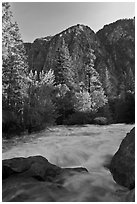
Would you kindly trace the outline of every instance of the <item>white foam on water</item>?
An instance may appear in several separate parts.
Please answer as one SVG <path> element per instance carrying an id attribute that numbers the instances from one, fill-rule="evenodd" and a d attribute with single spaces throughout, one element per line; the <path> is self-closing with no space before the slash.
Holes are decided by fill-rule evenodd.
<path id="1" fill-rule="evenodd" d="M 63 167 L 77 167 L 79 166 L 87 168 L 90 174 L 88 175 L 81 174 L 77 174 L 72 177 L 66 178 L 64 185 L 70 193 L 71 196 L 66 197 L 66 194 L 61 196 L 62 197 L 57 197 L 57 201 L 66 201 L 66 199 L 70 202 L 76 202 L 101 201 L 108 201 L 110 202 L 115 201 L 119 201 L 119 198 L 115 196 L 115 192 L 120 188 L 124 189 L 115 183 L 112 176 L 108 170 L 104 168 L 104 164 L 108 158 L 116 152 L 123 138 L 125 137 L 126 133 L 130 131 L 134 125 L 116 124 L 105 126 L 86 125 L 84 126 L 73 126 L 69 127 L 65 126 L 59 126 L 51 128 L 50 129 L 37 134 L 28 135 L 24 136 L 22 140 L 15 140 L 15 138 L 9 142 L 3 140 L 3 159 L 7 159 L 20 156 L 25 157 L 36 155 L 41 155 L 45 157 L 52 163 L 58 166 Z"/>

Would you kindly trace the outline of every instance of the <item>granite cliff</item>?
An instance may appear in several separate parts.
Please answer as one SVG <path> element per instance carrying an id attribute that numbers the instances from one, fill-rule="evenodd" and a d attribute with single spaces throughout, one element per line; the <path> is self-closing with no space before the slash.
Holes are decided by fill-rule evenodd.
<path id="1" fill-rule="evenodd" d="M 92 50 L 93 48 L 96 59 L 94 63 L 94 67 L 98 72 L 106 94 L 110 98 L 115 97 L 121 94 L 125 91 L 129 91 L 134 92 L 135 58 L 135 28 L 134 19 L 125 19 L 123 20 L 119 20 L 115 22 L 105 26 L 100 30 L 96 33 L 87 26 L 78 24 L 69 28 L 54 36 L 50 36 L 36 39 L 33 43 L 25 43 L 25 47 L 28 55 L 28 60 L 30 69 L 39 71 L 44 70 L 54 69 L 54 59 L 56 56 L 56 52 L 58 48 L 62 46 L 62 38 L 67 46 L 75 68 L 75 70 L 78 74 L 79 78 L 79 81 L 83 80 L 84 71 L 84 67 L 87 57 L 91 48 Z"/>

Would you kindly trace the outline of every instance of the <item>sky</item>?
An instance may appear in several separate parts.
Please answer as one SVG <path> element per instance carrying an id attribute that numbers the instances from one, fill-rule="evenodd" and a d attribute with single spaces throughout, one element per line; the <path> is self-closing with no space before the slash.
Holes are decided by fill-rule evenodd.
<path id="1" fill-rule="evenodd" d="M 33 42 L 36 38 L 43 37 L 50 35 L 54 35 L 74 25 L 79 24 L 83 24 L 88 26 L 95 32 L 102 28 L 105 25 L 114 22 L 119 19 L 128 18 L 133 18 L 135 15 L 135 2 L 14 2 L 10 2 L 12 13 L 13 11 L 14 20 L 18 23 L 21 35 L 24 42 Z"/>

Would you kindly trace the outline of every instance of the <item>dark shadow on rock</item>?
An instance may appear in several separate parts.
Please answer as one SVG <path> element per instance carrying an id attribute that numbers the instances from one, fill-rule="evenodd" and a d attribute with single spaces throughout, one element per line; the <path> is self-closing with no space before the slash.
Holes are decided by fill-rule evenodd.
<path id="1" fill-rule="evenodd" d="M 113 155 L 107 154 L 109 155 L 105 155 L 105 159 L 103 165 L 104 168 L 109 170 L 110 168 L 110 166 Z"/>

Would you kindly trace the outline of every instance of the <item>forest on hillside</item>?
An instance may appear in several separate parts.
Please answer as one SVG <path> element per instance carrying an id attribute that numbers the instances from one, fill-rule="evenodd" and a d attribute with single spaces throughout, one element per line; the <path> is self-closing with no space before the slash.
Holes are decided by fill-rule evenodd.
<path id="1" fill-rule="evenodd" d="M 85 54 L 81 69 L 79 71 L 77 67 L 81 62 L 76 57 L 77 61 L 74 62 L 74 55 L 72 56 L 70 52 L 71 50 L 65 38 L 60 38 L 60 46 L 56 49 L 54 54 L 48 53 L 49 63 L 50 61 L 48 68 L 39 70 L 33 69 L 30 65 L 30 59 L 21 37 L 20 31 L 17 23 L 13 21 L 13 18 L 9 3 L 2 3 L 2 128 L 4 137 L 10 137 L 14 135 L 19 135 L 27 130 L 30 133 L 44 129 L 48 126 L 65 124 L 63 125 L 99 124 L 106 125 L 112 123 L 134 123 L 135 105 L 134 77 L 131 70 L 130 78 L 119 85 L 117 93 L 118 94 L 112 95 L 113 89 L 111 89 L 113 79 L 111 78 L 107 68 L 105 73 L 106 81 L 102 81 L 99 71 L 95 68 L 97 63 L 98 57 L 94 48 L 92 47 L 85 47 Z M 79 55 L 78 50 L 75 50 L 75 55 Z M 131 82 L 126 86 L 124 83 Z M 134 62 L 132 62 L 133 68 L 134 66 Z M 128 67 L 129 71 L 132 68 Z M 129 77 L 128 73 L 126 77 Z"/>

